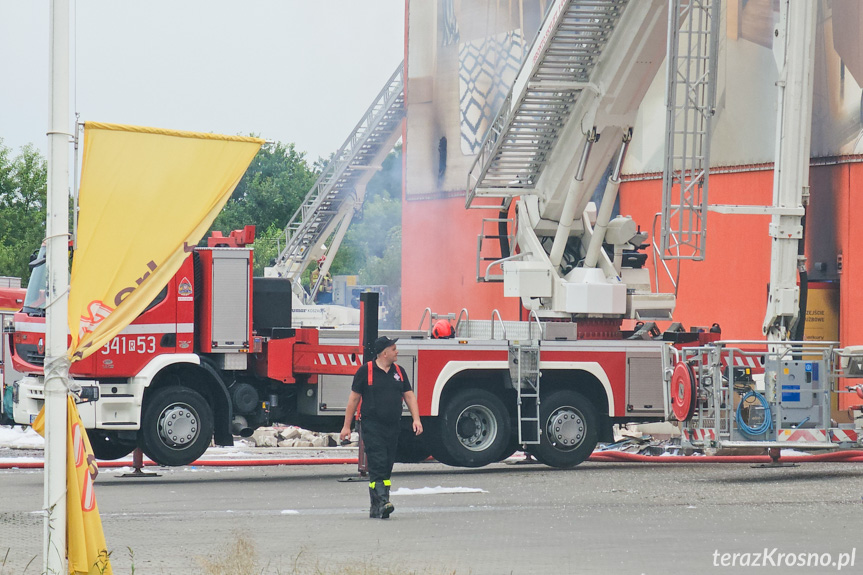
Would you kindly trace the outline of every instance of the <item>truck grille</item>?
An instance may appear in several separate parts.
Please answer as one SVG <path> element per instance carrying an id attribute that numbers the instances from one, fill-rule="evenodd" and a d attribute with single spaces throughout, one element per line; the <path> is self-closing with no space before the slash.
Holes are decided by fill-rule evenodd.
<path id="1" fill-rule="evenodd" d="M 19 344 L 14 345 L 14 350 L 19 356 L 23 360 L 31 365 L 42 366 L 44 365 L 44 353 L 40 354 L 37 350 L 37 346 L 34 344 Z"/>

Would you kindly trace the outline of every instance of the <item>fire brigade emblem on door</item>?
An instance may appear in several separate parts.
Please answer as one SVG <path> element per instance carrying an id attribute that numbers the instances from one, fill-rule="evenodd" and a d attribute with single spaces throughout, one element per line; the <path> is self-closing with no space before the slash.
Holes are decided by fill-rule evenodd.
<path id="1" fill-rule="evenodd" d="M 178 301 L 193 301 L 193 288 L 191 283 L 187 277 L 183 277 L 178 286 Z"/>

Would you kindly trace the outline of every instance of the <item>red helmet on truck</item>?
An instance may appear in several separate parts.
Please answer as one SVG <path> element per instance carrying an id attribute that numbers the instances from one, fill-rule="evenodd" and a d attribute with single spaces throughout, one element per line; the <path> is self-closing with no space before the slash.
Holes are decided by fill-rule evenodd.
<path id="1" fill-rule="evenodd" d="M 434 324 L 432 331 L 432 338 L 436 339 L 453 338 L 455 337 L 455 330 L 447 320 L 441 319 Z"/>

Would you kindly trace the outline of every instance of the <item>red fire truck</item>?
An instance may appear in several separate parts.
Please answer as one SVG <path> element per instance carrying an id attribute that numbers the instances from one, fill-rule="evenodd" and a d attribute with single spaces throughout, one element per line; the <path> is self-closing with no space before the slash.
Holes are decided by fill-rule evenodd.
<path id="1" fill-rule="evenodd" d="M 164 465 L 189 465 L 212 444 L 232 445 L 234 435 L 247 436 L 257 427 L 279 422 L 319 431 L 337 431 L 342 423 L 352 374 L 363 363 L 363 341 L 377 337 L 374 314 L 368 314 L 359 331 L 291 327 L 291 283 L 283 278 L 253 278 L 250 246 L 197 248 L 143 313 L 99 351 L 72 365 L 71 376 L 81 399 L 78 407 L 98 458 L 121 458 L 138 446 L 153 460 Z M 616 341 L 586 339 L 575 323 L 510 322 L 470 319 L 464 311 L 456 322 L 456 339 L 431 339 L 430 331 L 387 331 L 388 336 L 399 338 L 399 361 L 414 386 L 427 432 L 418 438 L 406 433 L 400 449 L 400 461 L 422 460 L 430 454 L 446 464 L 476 467 L 499 461 L 523 445 L 545 464 L 564 468 L 584 461 L 599 440 L 610 440 L 612 423 L 662 420 L 668 403 L 662 373 L 670 364 L 663 352 L 674 342 L 705 342 L 716 334 L 673 332 L 657 339 L 637 333 Z M 15 422 L 29 425 L 43 406 L 44 316 L 40 263 L 35 269 L 22 310 L 14 315 L 14 329 L 8 335 L 14 368 L 26 375 L 12 384 Z"/>
<path id="2" fill-rule="evenodd" d="M 467 206 L 493 209 L 501 252 L 490 258 L 478 247 L 477 261 L 492 261 L 478 281 L 502 281 L 504 295 L 520 298 L 529 321 L 503 321 L 498 313 L 485 320 L 454 313 L 456 338 L 431 339 L 433 313 L 428 309 L 428 330 L 385 333 L 399 339 L 399 361 L 414 385 L 426 432 L 418 438 L 403 433 L 402 459 L 422 459 L 430 453 L 445 464 L 480 467 L 503 458 L 522 446 L 548 465 L 567 468 L 584 460 L 600 440 L 610 440 L 613 423 L 663 420 L 667 412 L 673 346 L 703 344 L 719 336 L 706 330 L 659 332 L 650 320 L 671 320 L 676 294 L 659 292 L 659 282 L 645 265 L 648 236 L 627 216 L 612 217 L 624 159 L 638 106 L 663 57 L 667 5 L 660 1 L 628 3 L 623 11 L 614 3 L 592 5 L 556 0 L 467 178 Z M 378 334 L 367 313 L 359 332 L 292 327 L 291 292 L 303 292 L 298 278 L 329 240 L 329 263 L 372 173 L 400 135 L 404 108 L 403 72 L 400 65 L 352 135 L 328 165 L 286 228 L 286 242 L 267 278 L 253 278 L 250 247 L 220 247 L 226 238 L 211 238 L 210 247 L 196 249 L 148 309 L 100 351 L 72 366 L 71 375 L 82 388 L 81 413 L 98 457 L 121 457 L 137 446 L 161 464 L 180 465 L 195 461 L 213 440 L 221 446 L 270 422 L 292 423 L 314 430 L 338 430 L 343 419 L 351 375 L 361 366 L 364 343 Z M 16 315 L 12 341 L 14 366 L 27 375 L 14 384 L 14 417 L 20 423 L 30 423 L 41 407 L 44 326 L 37 282 L 31 282 L 23 311 Z M 627 332 L 620 330 L 624 318 L 646 322 Z M 605 180 L 599 208 L 590 198 Z M 592 57 L 583 57 L 587 37 Z"/>

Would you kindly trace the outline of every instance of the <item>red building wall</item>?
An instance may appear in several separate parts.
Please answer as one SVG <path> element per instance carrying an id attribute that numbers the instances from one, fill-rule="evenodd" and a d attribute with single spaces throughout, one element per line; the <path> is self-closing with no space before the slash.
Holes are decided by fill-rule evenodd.
<path id="1" fill-rule="evenodd" d="M 483 217 L 497 217 L 496 212 L 464 209 L 464 197 L 410 201 L 402 200 L 402 329 L 417 329 L 424 310 L 428 307 L 435 313 L 459 313 L 462 308 L 467 308 L 471 319 L 490 319 L 493 309 L 498 309 L 504 319 L 517 319 L 521 300 L 503 297 L 502 283 L 476 283 L 476 244 Z"/>
<path id="2" fill-rule="evenodd" d="M 465 209 L 463 197 L 403 202 L 403 291 L 402 308 L 403 328 L 415 329 L 426 306 L 439 313 L 456 312 L 466 307 L 474 319 L 488 319 L 497 308 L 505 319 L 517 319 L 521 308 L 519 300 L 503 297 L 501 283 L 476 283 L 476 244 L 483 217 L 497 217 L 493 212 Z M 708 326 L 717 321 L 723 327 L 723 337 L 731 339 L 762 339 L 770 261 L 769 216 L 725 215 L 710 212 L 707 224 L 706 260 L 701 262 L 682 261 L 675 319 L 687 326 Z M 857 224 L 854 214 L 863 213 L 863 197 L 853 192 L 863 186 L 863 163 L 846 163 L 813 167 L 811 174 L 812 188 L 812 211 L 829 212 L 817 224 L 807 222 L 807 255 L 809 262 L 832 259 L 832 254 L 811 256 L 817 246 L 827 241 L 829 249 L 841 256 L 842 268 L 838 274 L 840 290 L 840 338 L 843 345 L 863 344 L 863 322 L 857 320 L 863 305 L 863 262 L 857 258 L 863 244 L 863 226 Z M 772 169 L 715 175 L 710 178 L 710 204 L 772 204 Z M 633 216 L 643 229 L 649 229 L 661 203 L 661 180 L 625 181 L 620 188 L 621 213 Z M 660 289 L 673 289 L 660 267 Z M 652 253 L 647 264 L 652 266 Z"/>
<path id="3" fill-rule="evenodd" d="M 838 251 L 842 258 L 843 265 L 840 275 L 840 335 L 842 343 L 848 345 L 863 345 L 863 324 L 860 320 L 863 309 L 863 262 L 859 258 L 863 251 L 863 229 L 855 216 L 863 213 L 863 198 L 858 191 L 863 187 L 863 164 L 855 163 L 836 166 L 833 175 L 833 184 L 836 189 L 841 191 L 837 198 L 836 229 L 838 240 Z"/>
<path id="4" fill-rule="evenodd" d="M 687 329 L 691 326 L 709 326 L 716 321 L 721 325 L 724 338 L 745 339 L 761 339 L 767 286 L 769 279 L 770 241 L 768 235 L 769 216 L 733 215 L 710 213 L 708 217 L 704 261 L 681 261 L 677 305 L 674 315 Z M 710 202 L 714 204 L 739 204 L 768 205 L 772 203 L 772 171 L 765 171 L 710 175 Z M 631 216 L 645 229 L 651 226 L 655 215 L 661 208 L 661 180 L 625 181 L 620 187 L 620 213 Z M 660 265 L 660 291 L 673 292 L 673 286 Z M 669 268 L 675 272 L 677 263 L 669 262 Z M 652 269 L 653 255 L 651 251 L 648 262 Z M 658 242 L 658 237 L 648 240 Z"/>

